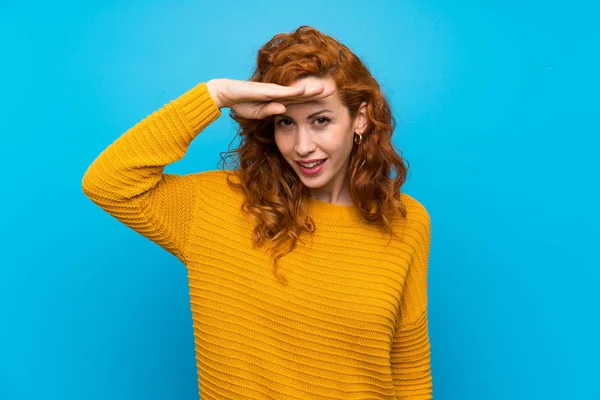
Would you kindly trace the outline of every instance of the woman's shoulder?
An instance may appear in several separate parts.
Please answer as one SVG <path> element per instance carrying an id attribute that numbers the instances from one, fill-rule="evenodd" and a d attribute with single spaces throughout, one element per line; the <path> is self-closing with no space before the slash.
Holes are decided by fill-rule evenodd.
<path id="1" fill-rule="evenodd" d="M 426 208 L 422 202 L 413 196 L 407 193 L 401 192 L 400 199 L 409 212 L 409 208 L 411 212 L 421 214 L 429 214 Z"/>
<path id="2" fill-rule="evenodd" d="M 416 228 L 423 229 L 429 231 L 430 227 L 430 215 L 427 209 L 424 204 L 413 196 L 402 192 L 400 198 L 405 207 L 407 212 L 405 220 L 407 224 L 411 225 Z"/>

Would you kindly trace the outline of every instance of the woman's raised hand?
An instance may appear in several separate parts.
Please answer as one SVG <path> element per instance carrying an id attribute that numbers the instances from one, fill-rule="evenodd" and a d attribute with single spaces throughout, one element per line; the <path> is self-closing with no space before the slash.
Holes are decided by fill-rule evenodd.
<path id="1" fill-rule="evenodd" d="M 206 83 L 208 90 L 219 109 L 224 108 L 231 108 L 236 114 L 248 119 L 261 119 L 272 115 L 284 113 L 288 104 L 306 102 L 320 99 L 329 96 L 335 92 L 335 87 L 321 83 L 299 83 L 294 86 L 284 86 L 271 83 L 254 82 L 224 78 L 211 79 Z"/>

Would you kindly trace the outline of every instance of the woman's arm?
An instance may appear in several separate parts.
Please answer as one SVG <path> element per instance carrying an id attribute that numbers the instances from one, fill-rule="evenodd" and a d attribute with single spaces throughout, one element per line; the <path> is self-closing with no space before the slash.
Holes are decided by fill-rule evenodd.
<path id="1" fill-rule="evenodd" d="M 220 110 L 211 96 L 206 83 L 202 82 L 137 123 L 104 150 L 88 168 L 83 177 L 82 184 L 83 191 L 94 203 L 126 225 L 166 249 L 185 263 L 185 250 L 193 211 L 197 201 L 198 189 L 194 174 L 186 175 L 164 174 L 163 170 L 167 165 L 183 158 L 192 141 L 200 132 L 221 115 Z"/>
<path id="2" fill-rule="evenodd" d="M 162 173 L 167 165 L 183 158 L 191 142 L 200 132 L 221 115 L 220 108 L 230 108 L 242 117 L 261 119 L 273 114 L 285 112 L 285 105 L 321 99 L 334 93 L 336 86 L 314 85 L 291 87 L 267 83 L 219 78 L 201 83 L 136 124 L 102 152 L 86 171 L 82 183 L 84 193 L 97 205 L 131 228 L 160 245 L 186 263 L 185 251 L 193 214 L 198 198 L 200 174 L 180 175 Z"/>
<path id="3" fill-rule="evenodd" d="M 405 284 L 393 342 L 391 350 L 391 363 L 397 399 L 423 400 L 432 399 L 432 379 L 430 365 L 430 345 L 428 332 L 427 301 L 427 287 L 428 263 L 430 244 L 430 218 L 425 208 L 419 202 L 407 206 L 410 217 L 408 224 L 407 234 L 412 238 L 411 243 L 414 249 L 412 261 L 409 267 L 408 275 Z"/>

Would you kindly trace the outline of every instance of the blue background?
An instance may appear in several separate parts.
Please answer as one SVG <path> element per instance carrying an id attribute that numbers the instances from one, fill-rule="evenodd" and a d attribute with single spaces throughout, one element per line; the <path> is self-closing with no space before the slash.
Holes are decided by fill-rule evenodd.
<path id="1" fill-rule="evenodd" d="M 81 191 L 81 177 L 98 154 L 131 126 L 199 82 L 219 77 L 247 79 L 251 74 L 257 49 L 274 35 L 307 23 L 339 39 L 365 61 L 389 98 L 399 122 L 394 141 L 410 164 L 409 180 L 402 189 L 425 204 L 433 220 L 429 276 L 429 305 L 434 399 L 596 399 L 600 345 L 598 167 L 599 7 L 591 1 L 467 1 L 463 0 L 339 2 L 220 2 L 147 1 L 37 2 L 3 4 L 0 11 L 2 115 L 0 155 L 3 162 L 0 291 L 0 399 L 198 399 L 193 333 L 185 267 L 173 256 L 101 211 Z M 236 130 L 226 112 L 194 141 L 184 159 L 167 167 L 166 172 L 185 173 L 214 169 Z"/>

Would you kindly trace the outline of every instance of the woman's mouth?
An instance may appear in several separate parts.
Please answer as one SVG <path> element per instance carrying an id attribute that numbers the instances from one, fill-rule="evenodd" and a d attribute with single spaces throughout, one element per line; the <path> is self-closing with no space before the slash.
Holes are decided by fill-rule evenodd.
<path id="1" fill-rule="evenodd" d="M 297 162 L 303 174 L 309 176 L 315 175 L 320 172 L 324 165 L 327 160 L 328 159 L 324 159 L 320 161 L 307 164 L 302 164 Z"/>

